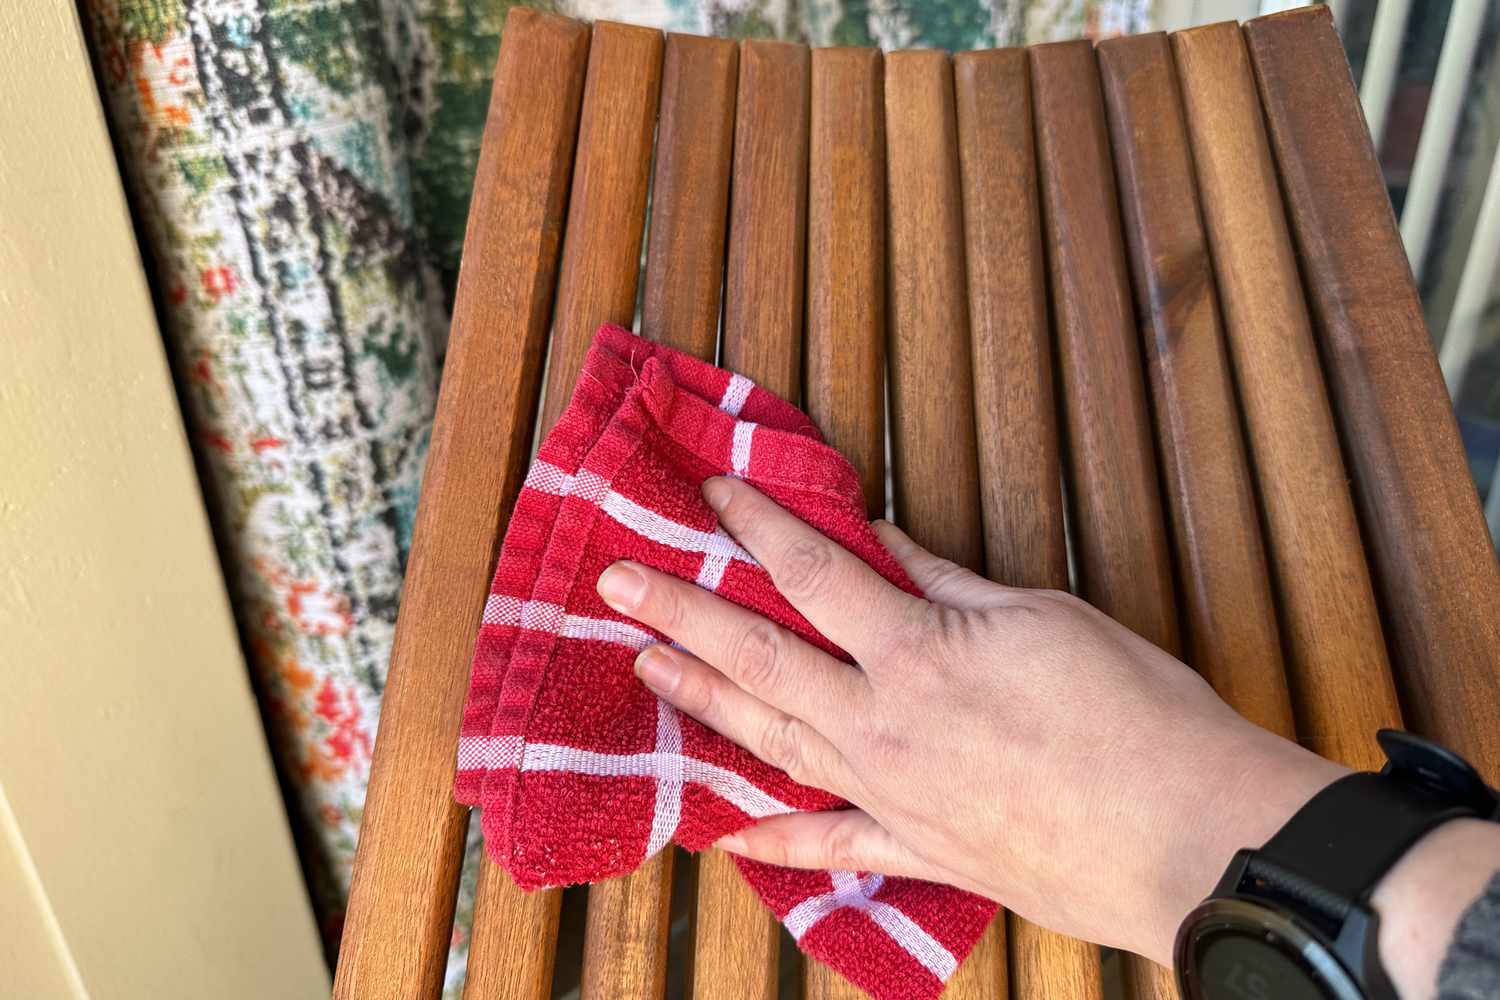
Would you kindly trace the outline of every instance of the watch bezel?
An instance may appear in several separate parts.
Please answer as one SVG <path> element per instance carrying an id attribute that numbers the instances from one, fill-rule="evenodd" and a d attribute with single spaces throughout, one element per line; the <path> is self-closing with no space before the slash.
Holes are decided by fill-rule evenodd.
<path id="1" fill-rule="evenodd" d="M 1192 1000 L 1203 995 L 1196 979 L 1196 959 L 1205 937 L 1232 934 L 1256 940 L 1274 947 L 1307 971 L 1313 982 L 1329 1000 L 1365 1000 L 1366 995 L 1323 937 L 1289 913 L 1272 905 L 1242 898 L 1208 899 L 1192 911 L 1181 925 L 1174 947 L 1174 969 L 1178 988 L 1184 1000 Z"/>

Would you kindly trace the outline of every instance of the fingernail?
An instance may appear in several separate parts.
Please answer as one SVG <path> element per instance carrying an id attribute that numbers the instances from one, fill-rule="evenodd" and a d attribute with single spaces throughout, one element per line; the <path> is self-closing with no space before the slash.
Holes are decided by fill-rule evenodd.
<path id="1" fill-rule="evenodd" d="M 634 669 L 640 680 L 652 691 L 664 697 L 671 695 L 678 685 L 681 675 L 681 670 L 674 657 L 665 646 L 655 645 L 643 650 L 635 660 Z"/>
<path id="2" fill-rule="evenodd" d="M 596 584 L 596 590 L 609 606 L 623 613 L 628 613 L 639 605 L 646 588 L 646 580 L 634 563 L 622 561 L 611 565 L 602 573 Z"/>
<path id="3" fill-rule="evenodd" d="M 701 489 L 702 495 L 710 507 L 717 512 L 721 512 L 729 501 L 732 488 L 726 479 L 722 477 L 716 477 L 706 480 Z"/>
<path id="4" fill-rule="evenodd" d="M 743 854 L 747 849 L 747 844 L 743 837 L 738 834 L 728 834 L 716 841 L 713 846 L 724 851 Z"/>

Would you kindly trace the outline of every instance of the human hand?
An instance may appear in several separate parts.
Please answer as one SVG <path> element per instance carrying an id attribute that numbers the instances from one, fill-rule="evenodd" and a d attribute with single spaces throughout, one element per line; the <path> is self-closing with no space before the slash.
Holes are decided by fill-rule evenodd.
<path id="1" fill-rule="evenodd" d="M 1069 594 L 999 586 L 924 551 L 892 524 L 876 523 L 878 536 L 928 597 L 917 599 L 886 582 L 874 570 L 741 481 L 710 479 L 702 491 L 724 526 L 767 570 L 780 591 L 816 628 L 857 660 L 857 668 L 830 657 L 775 624 L 684 581 L 633 563 L 616 563 L 599 578 L 599 593 L 615 609 L 665 633 L 697 656 L 659 644 L 642 652 L 636 674 L 659 696 L 802 782 L 837 794 L 857 807 L 846 811 L 773 817 L 719 842 L 732 852 L 779 865 L 875 871 L 940 881 L 981 893 L 1045 927 L 1169 962 L 1177 923 L 1209 891 L 1237 848 L 1258 845 L 1344 769 L 1246 722 L 1185 665 Z"/>

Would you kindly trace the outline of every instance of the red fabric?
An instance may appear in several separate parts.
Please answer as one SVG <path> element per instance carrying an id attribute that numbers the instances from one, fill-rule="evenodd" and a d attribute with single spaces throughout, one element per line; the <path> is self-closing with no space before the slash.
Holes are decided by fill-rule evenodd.
<path id="1" fill-rule="evenodd" d="M 540 448 L 511 518 L 478 638 L 459 747 L 455 797 L 481 808 L 487 852 L 524 888 L 591 881 L 627 873 L 672 841 L 694 851 L 767 815 L 844 807 L 836 796 L 798 784 L 736 745 L 656 699 L 632 674 L 638 650 L 666 638 L 612 612 L 595 593 L 595 581 L 608 564 L 625 557 L 689 580 L 787 627 L 830 653 L 849 660 L 781 597 L 762 568 L 722 530 L 698 490 L 713 474 L 740 476 L 912 593 L 918 591 L 870 530 L 856 473 L 799 410 L 748 380 L 607 325 L 598 332 L 567 410 Z M 804 949 L 880 999 L 934 997 L 995 914 L 995 904 L 960 890 L 910 879 L 777 868 L 736 858 L 743 874 Z"/>

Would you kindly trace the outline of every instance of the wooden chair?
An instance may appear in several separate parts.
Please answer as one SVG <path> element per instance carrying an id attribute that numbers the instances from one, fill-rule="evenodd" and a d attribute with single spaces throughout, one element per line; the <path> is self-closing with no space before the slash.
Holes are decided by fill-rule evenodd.
<path id="1" fill-rule="evenodd" d="M 467 814 L 451 801 L 456 736 L 480 609 L 537 426 L 555 422 L 591 334 L 600 321 L 639 322 L 642 333 L 706 357 L 720 360 L 803 405 L 861 470 L 872 515 L 886 508 L 884 384 L 888 378 L 895 517 L 926 546 L 1009 584 L 1068 587 L 1070 545 L 1077 592 L 1154 642 L 1185 657 L 1248 717 L 1358 767 L 1376 764 L 1375 727 L 1402 723 L 1452 744 L 1500 778 L 1500 577 L 1346 61 L 1325 7 L 1176 33 L 950 55 L 724 41 L 513 10 L 504 33 L 468 229 L 453 330 L 390 671 L 335 990 L 336 997 L 435 997 L 442 981 Z M 721 855 L 699 860 L 692 953 L 667 955 L 672 854 L 589 891 L 582 974 L 584 998 L 660 998 L 668 961 L 691 962 L 694 998 L 772 998 L 778 930 Z M 480 874 L 466 997 L 546 998 L 553 972 L 560 893 L 522 894 L 490 863 Z M 998 920 L 949 988 L 952 997 L 1099 998 L 1099 951 L 1012 919 Z M 1145 961 L 1125 963 L 1134 997 L 1172 995 L 1166 975 Z M 806 996 L 819 1000 L 853 992 L 825 969 L 806 969 Z"/>

